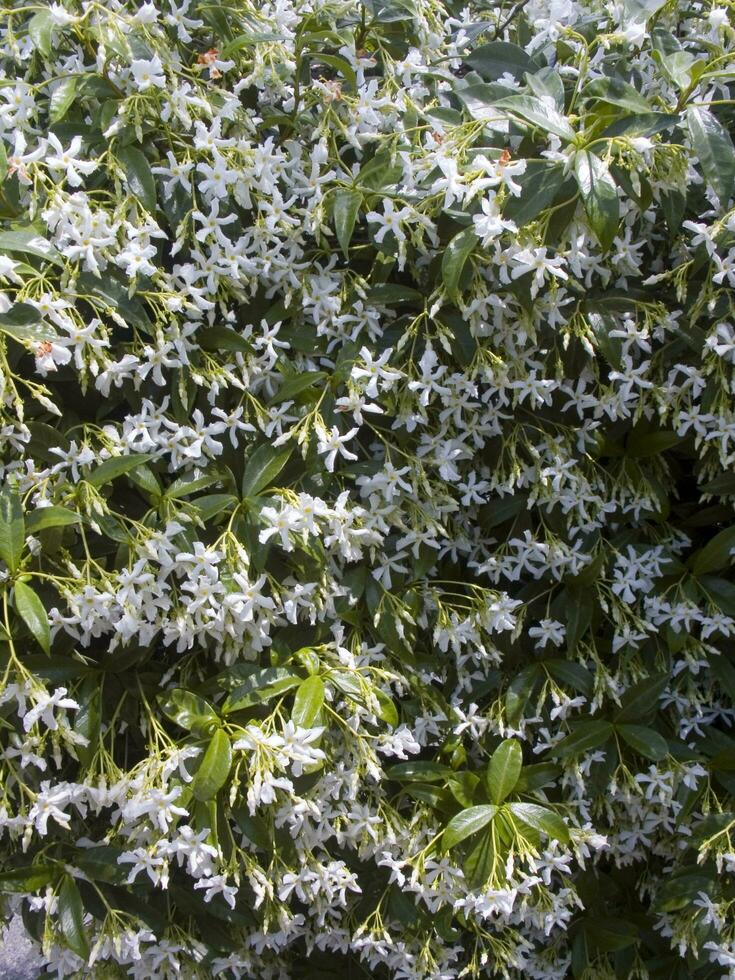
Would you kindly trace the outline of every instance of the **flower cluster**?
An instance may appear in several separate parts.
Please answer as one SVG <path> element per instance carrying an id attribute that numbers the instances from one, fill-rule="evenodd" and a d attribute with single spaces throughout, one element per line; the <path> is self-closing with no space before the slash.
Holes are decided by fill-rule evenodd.
<path id="1" fill-rule="evenodd" d="M 703 0 L 533 0 L 489 6 L 479 0 L 241 0 L 235 5 L 192 0 L 69 0 L 31 7 L 12 0 L 0 26 L 0 898 L 4 916 L 19 915 L 54 976 L 263 978 L 361 975 L 400 980 L 735 976 L 735 662 L 735 148 L 735 23 L 730 7 Z"/>

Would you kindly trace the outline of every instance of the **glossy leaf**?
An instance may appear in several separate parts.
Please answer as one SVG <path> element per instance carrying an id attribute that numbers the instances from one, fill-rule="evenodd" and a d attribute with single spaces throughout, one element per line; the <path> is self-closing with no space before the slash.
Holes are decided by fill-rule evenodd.
<path id="1" fill-rule="evenodd" d="M 522 751 L 520 743 L 513 739 L 507 739 L 496 749 L 491 757 L 487 768 L 486 781 L 491 801 L 495 804 L 501 804 L 513 790 L 518 780 L 522 765 Z"/>
<path id="2" fill-rule="evenodd" d="M 129 189 L 139 200 L 148 212 L 154 213 L 156 209 L 156 190 L 154 178 L 148 160 L 141 150 L 133 146 L 120 147 L 116 152 L 117 158 L 122 167 Z"/>
<path id="3" fill-rule="evenodd" d="M 498 810 L 497 805 L 483 805 L 473 806 L 463 810 L 450 820 L 442 835 L 442 845 L 445 850 L 449 850 L 467 838 L 480 831 L 492 821 Z"/>
<path id="4" fill-rule="evenodd" d="M 25 523 L 22 505 L 19 494 L 9 487 L 4 487 L 0 493 L 0 557 L 6 564 L 11 573 L 17 572 L 25 543 Z"/>
<path id="5" fill-rule="evenodd" d="M 78 76 L 72 75 L 61 80 L 54 88 L 51 94 L 49 108 L 49 121 L 53 124 L 60 122 L 64 117 L 71 107 L 76 97 L 78 81 Z"/>
<path id="6" fill-rule="evenodd" d="M 86 479 L 93 486 L 99 488 L 126 474 L 140 465 L 147 462 L 152 458 L 150 454 L 140 453 L 132 453 L 124 456 L 113 457 L 104 461 L 93 469 Z"/>
<path id="7" fill-rule="evenodd" d="M 287 462 L 293 450 L 293 446 L 275 447 L 264 444 L 257 448 L 248 459 L 245 469 L 242 484 L 242 494 L 243 498 L 256 496 L 272 484 Z"/>
<path id="8" fill-rule="evenodd" d="M 665 739 L 657 732 L 645 726 L 633 724 L 616 724 L 616 731 L 634 750 L 644 757 L 653 761 L 660 761 L 668 756 L 668 747 Z"/>
<path id="9" fill-rule="evenodd" d="M 312 675 L 302 682 L 297 689 L 295 694 L 291 717 L 295 725 L 304 728 L 310 728 L 314 726 L 319 715 L 324 702 L 325 690 L 323 681 L 318 675 Z"/>
<path id="10" fill-rule="evenodd" d="M 609 249 L 618 230 L 620 216 L 617 189 L 607 166 L 601 158 L 589 151 L 578 151 L 574 158 L 575 173 L 580 193 L 591 228 L 597 237 L 603 249 Z"/>
<path id="11" fill-rule="evenodd" d="M 442 279 L 445 286 L 450 295 L 454 295 L 458 289 L 460 280 L 468 259 L 478 242 L 478 238 L 473 227 L 469 227 L 459 232 L 449 241 L 442 258 Z"/>
<path id="12" fill-rule="evenodd" d="M 563 844 L 569 841 L 569 831 L 563 819 L 556 813 L 548 808 L 536 804 L 521 802 L 512 802 L 507 805 L 508 810 L 512 813 L 514 817 L 536 830 L 544 832 L 552 840 L 556 840 Z"/>
<path id="13" fill-rule="evenodd" d="M 211 800 L 224 785 L 229 775 L 232 759 L 232 752 L 230 738 L 221 728 L 214 732 L 192 783 L 192 791 L 196 799 L 203 801 Z"/>
<path id="14" fill-rule="evenodd" d="M 26 625 L 31 634 L 46 653 L 50 654 L 50 629 L 48 615 L 44 606 L 37 594 L 30 586 L 18 580 L 14 587 L 14 603 L 16 611 Z"/>
<path id="15" fill-rule="evenodd" d="M 349 258 L 349 248 L 363 196 L 359 190 L 341 189 L 335 193 L 333 207 L 333 218 L 337 239 L 345 258 Z"/>
<path id="16" fill-rule="evenodd" d="M 58 918 L 62 936 L 68 947 L 86 962 L 89 955 L 89 945 L 84 926 L 84 910 L 78 888 L 73 878 L 66 875 L 58 895 Z"/>
<path id="17" fill-rule="evenodd" d="M 188 691 L 178 688 L 165 692 L 158 697 L 161 708 L 165 715 L 181 727 L 200 735 L 211 733 L 219 723 L 219 718 L 215 709 L 204 699 Z"/>

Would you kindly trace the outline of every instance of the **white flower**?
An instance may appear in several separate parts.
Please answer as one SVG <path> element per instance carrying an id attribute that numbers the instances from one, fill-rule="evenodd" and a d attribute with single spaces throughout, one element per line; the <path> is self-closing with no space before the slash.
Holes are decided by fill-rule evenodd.
<path id="1" fill-rule="evenodd" d="M 133 60 L 131 64 L 131 69 L 135 83 L 139 91 L 145 91 L 152 87 L 164 88 L 166 84 L 166 79 L 162 63 L 158 56 L 154 55 L 153 59 L 141 59 Z"/>

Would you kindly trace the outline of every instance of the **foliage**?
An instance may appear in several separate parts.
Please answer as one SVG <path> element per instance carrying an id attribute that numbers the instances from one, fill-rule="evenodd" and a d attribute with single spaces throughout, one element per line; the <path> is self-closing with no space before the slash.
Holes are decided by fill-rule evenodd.
<path id="1" fill-rule="evenodd" d="M 733 975 L 735 522 L 735 154 L 731 140 L 734 31 L 729 7 L 648 0 L 524 0 L 512 6 L 430 0 L 96 3 L 5 7 L 0 80 L 0 339 L 2 468 L 0 482 L 0 892 L 5 913 L 19 912 L 56 976 L 211 977 L 352 977 L 707 978 Z"/>

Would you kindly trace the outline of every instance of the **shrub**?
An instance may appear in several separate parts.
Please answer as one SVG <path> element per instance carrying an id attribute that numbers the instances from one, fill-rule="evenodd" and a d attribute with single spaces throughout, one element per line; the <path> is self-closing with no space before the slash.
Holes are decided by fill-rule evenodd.
<path id="1" fill-rule="evenodd" d="M 502 6 L 417 0 L 120 3 L 114 0 L 6 8 L 0 77 L 2 466 L 0 501 L 3 621 L 0 643 L 0 891 L 59 976 L 210 977 L 711 977 L 733 975 L 734 712 L 735 386 L 735 156 L 731 140 L 734 33 L 729 8 L 648 0 L 610 4 L 533 0 Z"/>

